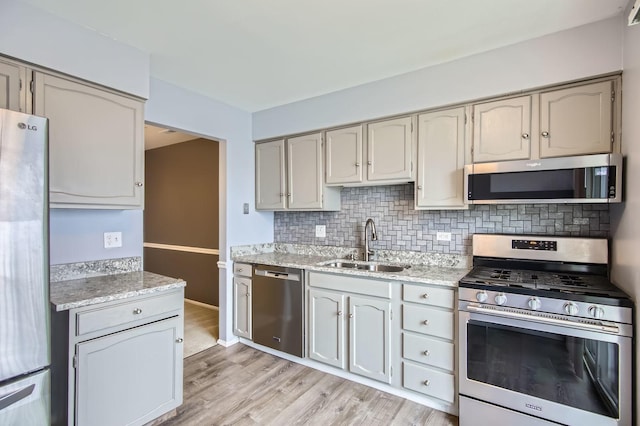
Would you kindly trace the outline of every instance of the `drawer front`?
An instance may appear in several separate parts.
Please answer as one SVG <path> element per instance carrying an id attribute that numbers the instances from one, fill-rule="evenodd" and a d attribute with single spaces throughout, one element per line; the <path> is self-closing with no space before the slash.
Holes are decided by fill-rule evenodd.
<path id="1" fill-rule="evenodd" d="M 334 274 L 327 274 L 311 272 L 309 274 L 308 284 L 313 287 L 317 287 L 346 292 L 355 293 L 391 299 L 391 283 L 387 281 L 375 280 L 344 275 Z"/>
<path id="2" fill-rule="evenodd" d="M 404 329 L 438 337 L 450 340 L 454 340 L 454 313 L 433 308 L 410 305 L 403 305 L 403 316 L 402 321 Z"/>
<path id="3" fill-rule="evenodd" d="M 127 323 L 141 320 L 161 315 L 164 313 L 178 310 L 183 308 L 183 298 L 182 291 L 151 297 L 109 306 L 101 308 L 78 312 L 76 315 L 76 334 L 77 336 L 109 328 L 123 325 Z"/>
<path id="4" fill-rule="evenodd" d="M 411 363 L 403 362 L 403 386 L 408 389 L 427 395 L 452 403 L 455 401 L 455 375 L 438 371 L 429 368 L 416 365 Z"/>
<path id="5" fill-rule="evenodd" d="M 233 266 L 233 271 L 234 275 L 242 276 L 247 277 L 252 277 L 252 266 L 251 264 L 239 263 L 234 263 Z"/>
<path id="6" fill-rule="evenodd" d="M 422 286 L 403 284 L 403 300 L 410 302 L 442 307 L 444 308 L 453 309 L 455 302 L 455 295 L 453 289 L 445 288 Z"/>
<path id="7" fill-rule="evenodd" d="M 434 366 L 450 371 L 454 371 L 454 343 L 446 342 L 423 336 L 419 336 L 411 334 L 403 333 L 403 357 L 417 362 Z"/>

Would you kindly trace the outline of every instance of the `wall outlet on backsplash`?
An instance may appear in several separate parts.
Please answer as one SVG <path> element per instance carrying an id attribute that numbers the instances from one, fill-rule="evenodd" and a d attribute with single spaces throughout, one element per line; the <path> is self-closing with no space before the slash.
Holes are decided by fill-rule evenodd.
<path id="1" fill-rule="evenodd" d="M 437 240 L 440 241 L 451 241 L 451 233 L 449 232 L 437 232 L 436 237 Z"/>
<path id="2" fill-rule="evenodd" d="M 315 230 L 315 236 L 318 238 L 325 238 L 326 236 L 326 225 L 316 225 Z"/>

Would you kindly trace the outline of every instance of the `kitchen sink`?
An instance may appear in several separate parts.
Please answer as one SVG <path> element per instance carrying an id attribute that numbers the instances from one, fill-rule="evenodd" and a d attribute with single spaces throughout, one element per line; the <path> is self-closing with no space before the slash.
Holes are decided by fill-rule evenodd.
<path id="1" fill-rule="evenodd" d="M 378 272 L 400 272 L 410 267 L 410 265 L 398 265 L 375 263 L 359 263 L 351 262 L 333 261 L 331 262 L 325 263 L 321 266 L 326 266 L 344 269 L 351 269 L 371 271 Z"/>

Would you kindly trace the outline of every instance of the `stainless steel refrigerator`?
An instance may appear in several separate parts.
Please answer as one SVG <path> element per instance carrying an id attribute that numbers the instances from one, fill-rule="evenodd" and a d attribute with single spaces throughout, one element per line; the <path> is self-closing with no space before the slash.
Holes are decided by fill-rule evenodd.
<path id="1" fill-rule="evenodd" d="M 50 381 L 49 312 L 48 289 L 49 284 L 48 227 L 48 169 L 47 142 L 48 126 L 47 119 L 8 110 L 0 109 L 0 425 L 48 425 L 50 421 Z"/>

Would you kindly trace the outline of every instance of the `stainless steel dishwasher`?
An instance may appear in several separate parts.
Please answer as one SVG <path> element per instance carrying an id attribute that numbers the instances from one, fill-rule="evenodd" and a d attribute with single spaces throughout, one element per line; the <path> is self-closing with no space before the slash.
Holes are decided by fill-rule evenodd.
<path id="1" fill-rule="evenodd" d="M 254 268 L 252 283 L 252 332 L 253 342 L 300 357 L 304 357 L 304 310 L 303 289 L 304 279 L 302 270 L 294 268 L 289 268 L 257 264 Z"/>

